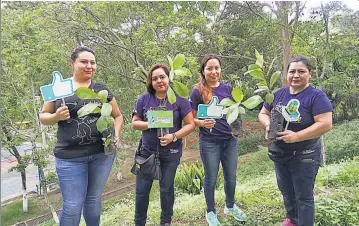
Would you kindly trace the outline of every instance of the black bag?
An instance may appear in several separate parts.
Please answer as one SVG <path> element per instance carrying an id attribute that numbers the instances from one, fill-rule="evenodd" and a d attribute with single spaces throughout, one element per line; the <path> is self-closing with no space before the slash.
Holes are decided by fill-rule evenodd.
<path id="1" fill-rule="evenodd" d="M 138 148 L 135 150 L 134 159 L 134 163 L 131 169 L 131 172 L 135 175 L 141 176 L 149 179 L 160 180 L 161 178 L 161 171 L 159 157 L 159 144 L 157 144 L 157 149 L 156 153 L 153 154 L 146 158 L 142 156 L 141 155 L 142 138 L 141 137 Z"/>

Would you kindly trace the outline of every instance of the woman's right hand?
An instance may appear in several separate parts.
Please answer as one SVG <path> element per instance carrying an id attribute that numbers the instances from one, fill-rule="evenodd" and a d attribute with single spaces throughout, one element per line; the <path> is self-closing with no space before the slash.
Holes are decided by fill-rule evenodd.
<path id="1" fill-rule="evenodd" d="M 62 103 L 61 107 L 58 108 L 55 113 L 56 115 L 57 120 L 60 121 L 66 120 L 70 119 L 70 114 L 67 106 L 64 106 Z"/>
<path id="2" fill-rule="evenodd" d="M 204 119 L 206 120 L 202 120 L 202 127 L 210 129 L 214 127 L 215 123 L 215 120 L 213 119 Z"/>

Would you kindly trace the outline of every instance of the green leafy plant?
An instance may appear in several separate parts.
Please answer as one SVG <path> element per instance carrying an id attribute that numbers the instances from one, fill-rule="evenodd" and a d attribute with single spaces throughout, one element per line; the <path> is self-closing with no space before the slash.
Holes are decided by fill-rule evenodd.
<path id="1" fill-rule="evenodd" d="M 176 188 L 184 192 L 191 194 L 199 194 L 201 191 L 203 187 L 204 183 L 204 169 L 201 163 L 197 162 L 194 163 L 189 165 L 185 163 L 182 164 L 177 171 L 175 178 L 175 184 Z M 222 183 L 223 179 L 223 172 L 220 168 L 218 180 L 216 184 L 216 189 Z"/>
<path id="2" fill-rule="evenodd" d="M 103 140 L 106 148 L 107 148 L 110 144 L 114 135 L 114 130 L 112 129 L 114 124 L 114 119 L 111 115 L 112 109 L 112 104 L 107 103 L 108 91 L 106 90 L 102 90 L 97 93 L 86 87 L 79 87 L 75 92 L 77 96 L 81 99 L 99 99 L 102 103 L 94 103 L 92 102 L 85 105 L 77 112 L 79 118 L 83 117 L 90 114 L 96 114 L 100 113 L 101 115 L 99 119 L 97 120 L 96 125 L 97 129 L 103 136 Z"/>
<path id="3" fill-rule="evenodd" d="M 179 54 L 172 60 L 171 56 L 167 56 L 168 61 L 170 66 L 170 73 L 169 78 L 171 85 L 168 89 L 167 91 L 168 101 L 172 104 L 176 102 L 176 98 L 175 94 L 179 95 L 179 96 L 184 98 L 188 98 L 190 92 L 188 87 L 180 81 L 179 77 L 191 77 L 192 75 L 191 71 L 188 68 L 184 67 L 185 61 L 186 61 L 185 56 L 186 55 L 180 54 Z"/>
<path id="4" fill-rule="evenodd" d="M 276 70 L 273 74 L 272 72 L 273 66 L 276 59 L 276 58 L 273 59 L 268 69 L 266 74 L 264 74 L 264 68 L 265 70 L 264 64 L 263 55 L 259 54 L 260 53 L 256 50 L 255 49 L 256 63 L 254 64 L 250 64 L 248 67 L 248 71 L 243 74 L 247 75 L 245 74 L 250 74 L 253 78 L 258 80 L 261 82 L 257 83 L 258 89 L 254 90 L 254 94 L 261 93 L 265 94 L 265 101 L 269 103 L 270 104 L 273 102 L 274 98 L 274 92 L 278 89 L 276 89 L 275 85 L 280 77 L 281 76 L 281 72 Z M 272 73 L 271 75 L 269 74 Z"/>
<path id="5" fill-rule="evenodd" d="M 237 118 L 241 115 L 245 114 L 245 108 L 250 109 L 252 109 L 259 105 L 259 104 L 263 102 L 263 100 L 261 96 L 257 95 L 255 95 L 242 102 L 243 98 L 244 100 L 244 95 L 241 89 L 236 86 L 235 86 L 232 91 L 232 96 L 233 100 L 229 98 L 224 98 L 219 104 L 225 107 L 223 111 L 224 114 L 226 114 L 226 118 L 229 125 L 236 121 Z"/>

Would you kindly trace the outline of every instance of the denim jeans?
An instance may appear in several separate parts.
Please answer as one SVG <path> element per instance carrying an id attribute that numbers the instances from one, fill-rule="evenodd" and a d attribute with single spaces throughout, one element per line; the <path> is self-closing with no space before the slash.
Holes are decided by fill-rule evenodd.
<path id="1" fill-rule="evenodd" d="M 173 213 L 174 197 L 174 180 L 177 168 L 180 162 L 180 159 L 172 159 L 170 160 L 160 159 L 161 169 L 162 176 L 159 182 L 160 186 L 160 190 L 161 212 L 160 224 L 171 223 Z M 147 218 L 147 213 L 149 202 L 149 194 L 152 187 L 153 181 L 152 179 L 145 178 L 141 176 L 137 175 L 136 178 L 136 198 L 135 217 L 134 221 L 136 226 L 145 226 Z"/>
<path id="2" fill-rule="evenodd" d="M 286 211 L 286 217 L 300 226 L 312 226 L 314 223 L 314 197 L 313 192 L 315 180 L 320 164 L 320 158 L 321 146 L 320 144 L 311 149 L 305 150 L 306 154 L 302 153 L 296 154 L 293 158 L 286 162 L 274 162 L 278 186 L 283 196 L 284 204 Z"/>
<path id="3" fill-rule="evenodd" d="M 101 197 L 106 183 L 111 170 L 115 155 L 106 155 L 103 153 L 93 155 L 69 159 L 64 159 L 56 158 L 56 169 L 60 185 L 63 203 L 60 218 L 60 226 L 78 226 L 81 218 L 81 211 L 83 210 L 84 218 L 87 226 L 98 226 L 100 222 L 101 202 Z"/>
<path id="4" fill-rule="evenodd" d="M 232 137 L 224 140 L 214 140 L 200 139 L 200 151 L 201 157 L 204 167 L 205 174 L 204 187 L 204 192 L 205 198 L 207 205 L 207 212 L 215 211 L 215 188 L 219 169 L 219 165 L 221 162 L 224 176 L 224 187 L 226 198 L 226 205 L 228 208 L 232 208 L 235 202 L 234 198 L 235 194 L 236 180 L 236 173 L 238 157 L 237 138 Z"/>

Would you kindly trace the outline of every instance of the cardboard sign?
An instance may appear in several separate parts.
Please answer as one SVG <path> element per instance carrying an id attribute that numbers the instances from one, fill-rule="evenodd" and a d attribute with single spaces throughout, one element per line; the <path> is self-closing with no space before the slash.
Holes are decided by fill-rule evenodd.
<path id="1" fill-rule="evenodd" d="M 299 120 L 300 116 L 299 108 L 300 104 L 299 100 L 295 99 L 293 99 L 288 102 L 287 106 L 282 108 L 282 114 L 286 121 L 289 122 L 295 122 Z"/>
<path id="2" fill-rule="evenodd" d="M 219 105 L 219 101 L 217 96 L 213 96 L 211 101 L 208 105 L 204 104 L 200 104 L 198 105 L 197 118 L 207 119 L 210 118 L 216 119 L 217 118 L 222 118 L 223 116 L 222 111 L 224 107 L 221 105 Z"/>
<path id="3" fill-rule="evenodd" d="M 155 111 L 151 110 L 147 112 L 148 124 L 148 128 L 172 128 L 173 126 L 173 111 Z"/>
<path id="4" fill-rule="evenodd" d="M 56 71 L 52 72 L 53 78 L 52 84 L 41 86 L 40 89 L 43 99 L 46 102 L 54 101 L 68 96 L 72 96 L 74 93 L 72 80 L 70 79 L 63 79 L 63 78 L 60 72 Z"/>

